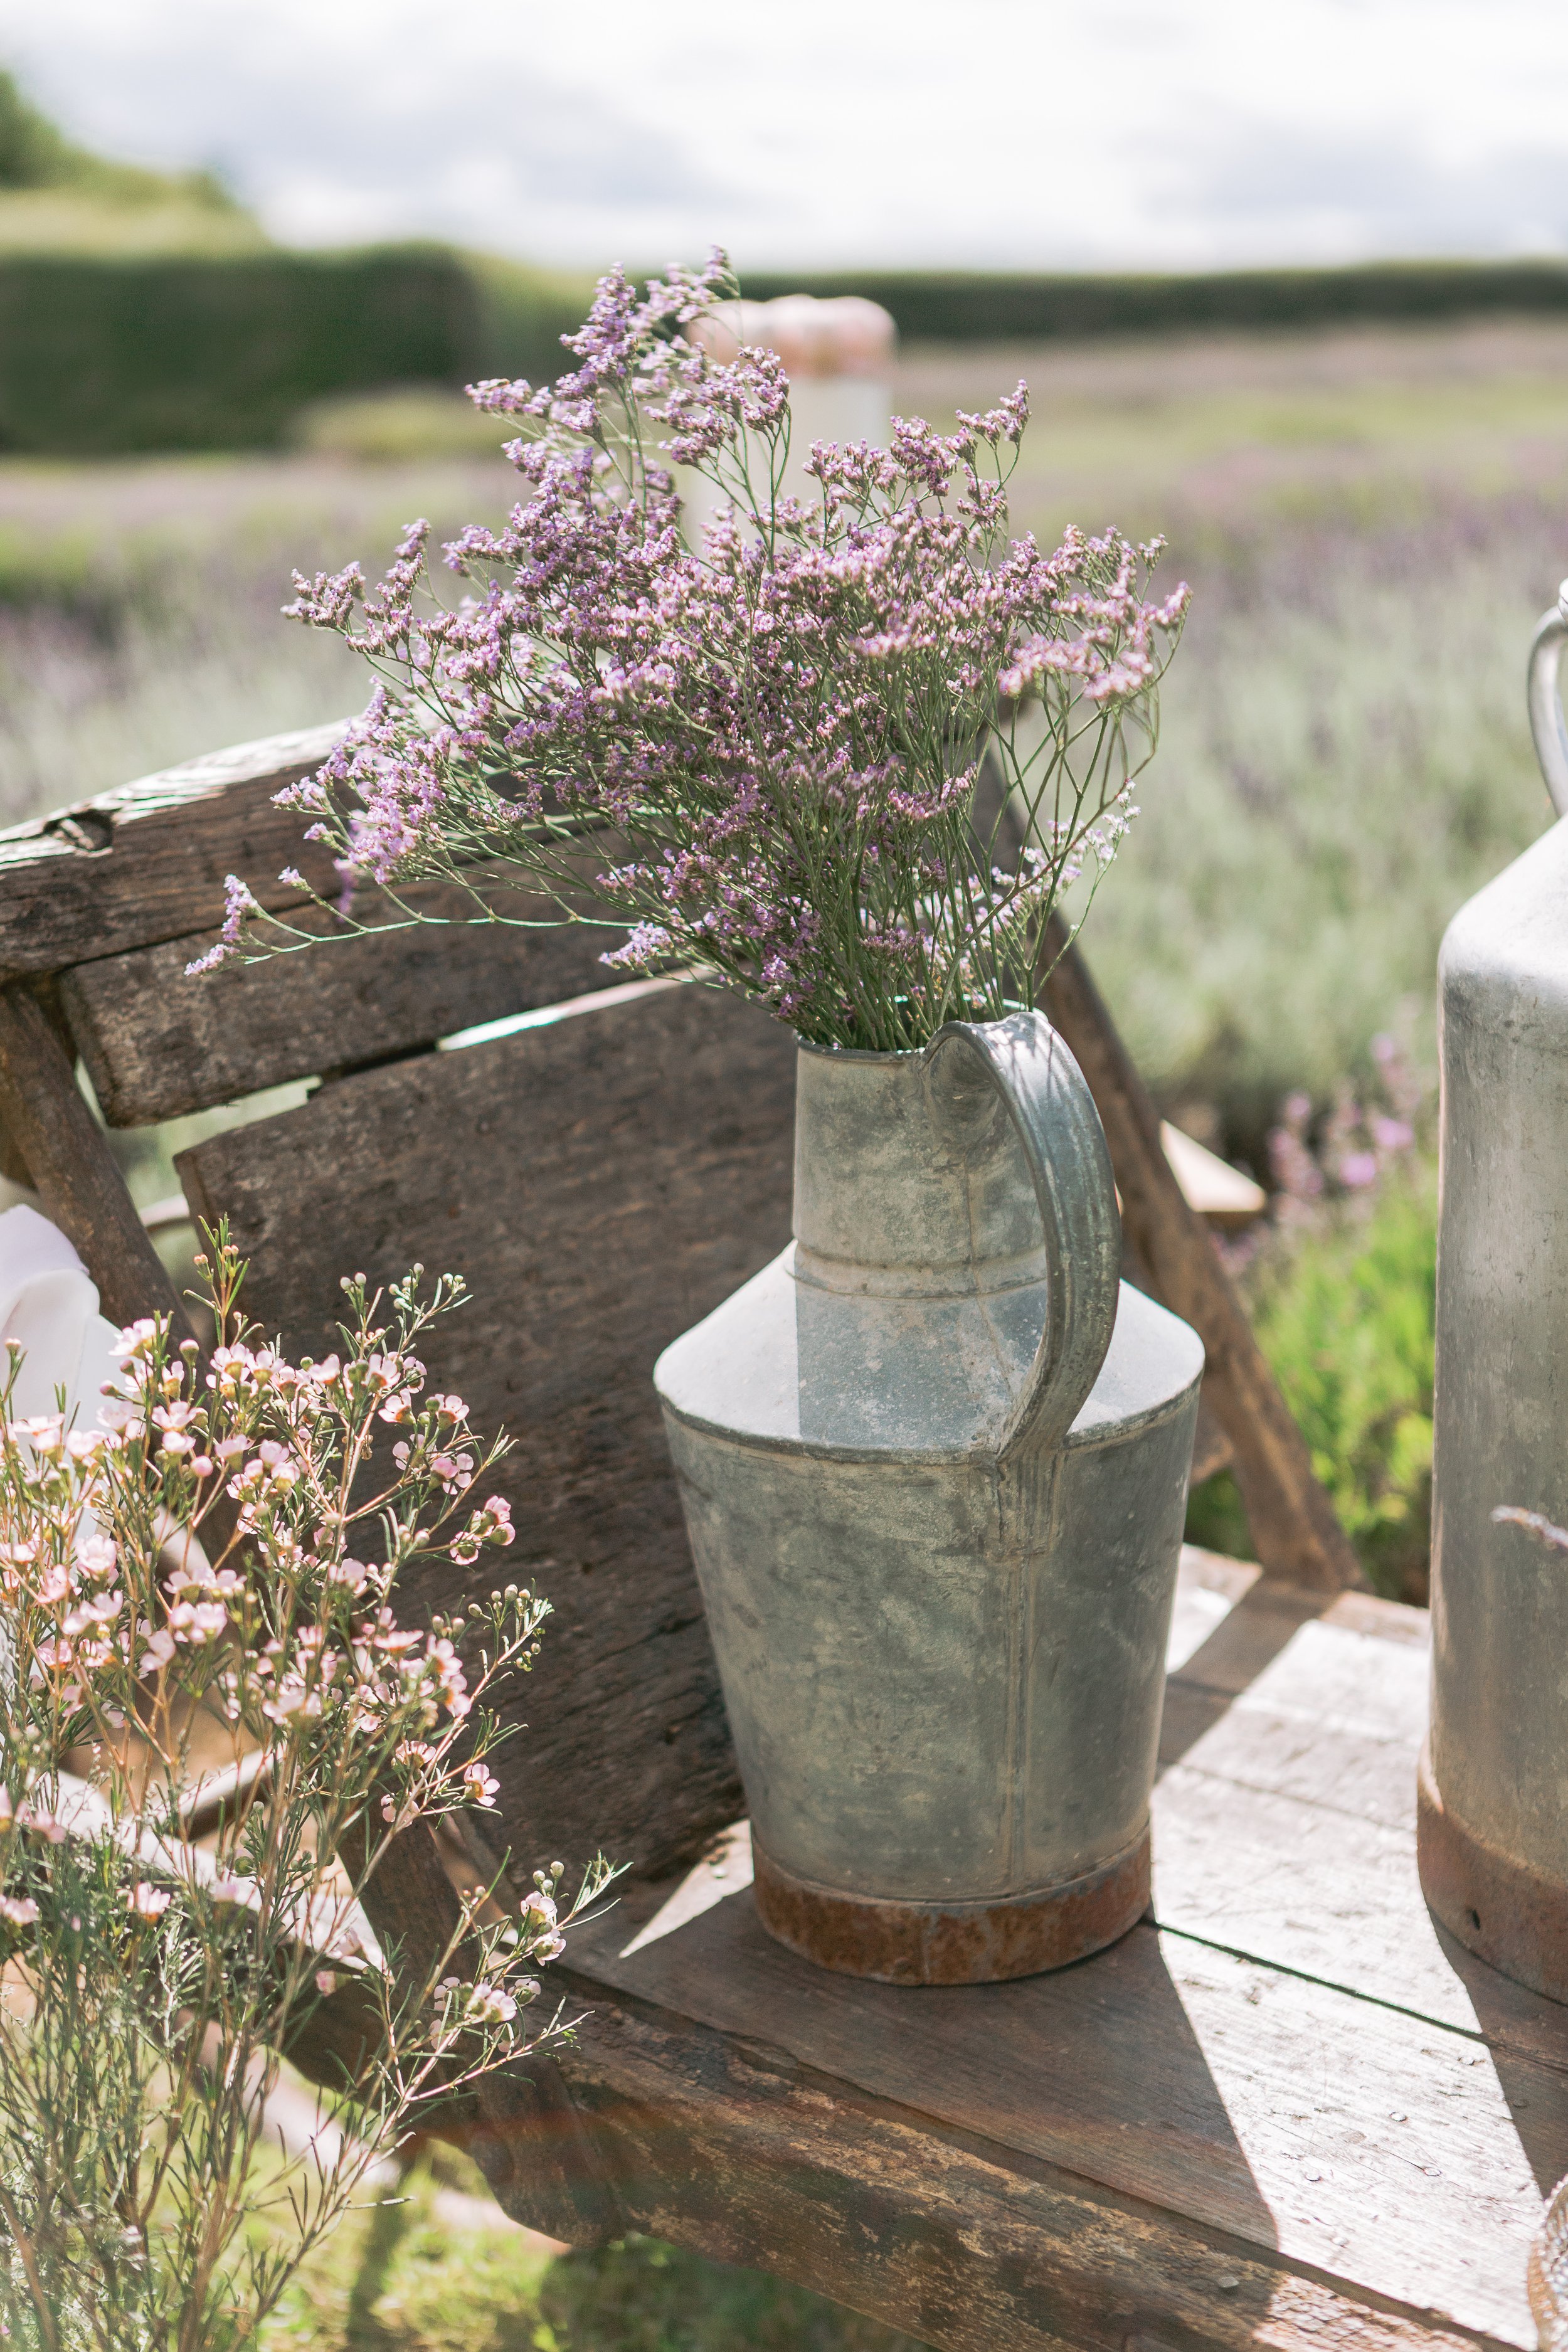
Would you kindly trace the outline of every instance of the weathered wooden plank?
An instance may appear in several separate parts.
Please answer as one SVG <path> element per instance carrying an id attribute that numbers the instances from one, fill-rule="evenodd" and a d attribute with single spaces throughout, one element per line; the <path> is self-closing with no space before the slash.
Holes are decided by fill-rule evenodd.
<path id="1" fill-rule="evenodd" d="M 1184 1644 L 1168 1667 L 1178 1685 L 1231 1697 L 1249 1689 L 1306 1625 L 1319 1623 L 1342 1631 L 1365 1633 L 1385 1643 L 1426 1652 L 1430 1640 L 1427 1612 L 1354 1592 L 1331 1596 L 1246 1572 L 1234 1582 L 1235 1606 L 1216 1611 L 1202 1639 Z M 1215 1562 L 1203 1576 L 1217 1594 L 1229 1583 L 1216 1557 L 1184 1546 L 1183 1585 L 1197 1580 L 1190 1563 Z M 1192 1606 L 1191 1593 L 1178 1597 L 1178 1612 Z"/>
<path id="2" fill-rule="evenodd" d="M 1536 2162 L 1526 2087 L 1521 2103 L 1511 2095 L 1510 2061 L 1520 2056 L 1560 2070 L 1568 2064 L 1568 2021 L 1561 2007 L 1500 1976 L 1467 1954 L 1436 1926 L 1423 1899 L 1415 1866 L 1414 1825 L 1394 1827 L 1306 1799 L 1243 1787 L 1179 1766 L 1162 1776 L 1154 1803 L 1154 1915 L 1160 1926 L 1300 1972 L 1487 2042 L 1528 2155 Z M 1539 2187 L 1554 2185 L 1560 2151 L 1554 2126 L 1536 2173 Z"/>
<path id="3" fill-rule="evenodd" d="M 789 1235 L 794 1041 L 755 1007 L 700 987 L 653 984 L 632 1002 L 595 1008 L 498 1041 L 346 1077 L 296 1111 L 212 1139 L 183 1156 L 179 1170 L 193 1208 L 206 1217 L 227 1212 L 237 1245 L 251 1261 L 250 1307 L 291 1347 L 322 1354 L 334 1341 L 340 1276 L 359 1266 L 379 1280 L 419 1262 L 467 1275 L 477 1298 L 430 1339 L 431 1380 L 467 1396 L 481 1429 L 508 1425 L 519 1443 L 496 1483 L 510 1497 L 520 1537 L 507 1572 L 534 1578 L 557 1608 L 527 1696 L 528 1733 L 498 1753 L 504 1822 L 528 1871 L 556 1854 L 578 1864 L 598 1846 L 640 1871 L 667 1867 L 741 1811 L 734 1759 L 649 1373 L 659 1349 L 773 1255 Z M 427 1593 L 432 1605 L 455 1606 L 463 1582 L 457 1570 Z M 474 1572 L 488 1590 L 498 1564 L 487 1555 Z"/>
<path id="4" fill-rule="evenodd" d="M 0 833 L 0 977 L 57 971 L 78 962 L 198 931 L 222 916 L 225 877 L 237 872 L 268 906 L 286 906 L 297 896 L 276 880 L 281 867 L 292 864 L 319 889 L 333 887 L 331 858 L 322 845 L 304 841 L 308 818 L 273 805 L 278 790 L 315 772 L 342 734 L 347 721 L 219 751 Z"/>
<path id="5" fill-rule="evenodd" d="M 1180 1674 L 1168 1685 L 1163 1771 L 1155 1797 L 1155 1916 L 1160 1923 L 1484 2038 L 1508 2089 L 1510 2058 L 1521 2054 L 1560 2068 L 1568 2062 L 1568 2015 L 1561 2006 L 1510 1982 L 1464 1951 L 1432 1919 L 1415 1873 L 1415 1763 L 1427 1714 L 1426 1614 L 1347 1594 L 1320 1619 L 1304 1624 L 1233 1701 Z M 1510 2099 L 1527 2152 L 1533 2145 L 1527 2091 Z"/>
<path id="6" fill-rule="evenodd" d="M 1510 1986 L 1439 1941 L 1424 1911 L 1415 1869 L 1409 1786 L 1426 1706 L 1422 1614 L 1350 1596 L 1303 1615 L 1256 1584 L 1229 1617 L 1259 1594 L 1278 1643 L 1237 1696 L 1199 1682 L 1184 1687 L 1205 1721 L 1156 1794 L 1156 1901 L 1164 1935 L 1142 1927 L 1110 1952 L 1053 1978 L 920 1998 L 826 1975 L 767 1943 L 742 1893 L 621 1959 L 637 1918 L 663 1892 L 650 1889 L 571 1952 L 574 1971 L 746 2041 L 755 2038 L 957 2128 L 1333 2275 L 1375 2298 L 1528 2343 L 1522 2257 L 1542 2190 L 1568 2167 L 1568 2011 Z M 1243 1578 L 1211 1578 L 1218 1603 Z"/>
<path id="7" fill-rule="evenodd" d="M 1490 2053 L 1471 2037 L 1148 1926 L 1078 1968 L 1005 1986 L 947 1989 L 928 1998 L 814 1970 L 763 1935 L 748 1890 L 623 1959 L 626 1922 L 606 1923 L 572 1946 L 574 1979 L 605 1984 L 747 2042 L 758 2042 L 951 2126 L 1077 2176 L 1414 2312 L 1436 2311 L 1448 2324 L 1527 2343 L 1523 2256 L 1540 2212 L 1540 2189 Z M 1554 2067 L 1510 2057 L 1510 2090 L 1523 2083 L 1536 2119 L 1535 2161 L 1568 2169 L 1568 2084 Z"/>
<path id="8" fill-rule="evenodd" d="M 605 2000 L 591 1979 L 565 1976 L 591 2004 L 579 2043 L 562 2063 L 576 2100 L 595 2120 L 629 2223 L 716 2257 L 790 2275 L 950 2352 L 1458 2352 L 1460 2347 L 1531 2342 L 1516 2326 L 1500 2338 L 1434 2317 L 1424 2301 L 1397 2305 L 1321 2274 L 1301 2273 L 1270 2251 L 1169 2214 L 979 2135 L 939 2125 L 915 2106 L 867 2097 L 820 2067 L 794 2058 L 768 2033 L 740 2041 L 649 2003 Z M 912 2070 L 948 1992 L 902 1994 Z"/>
<path id="9" fill-rule="evenodd" d="M 1415 1759 L 1426 1720 L 1428 1663 L 1424 1646 L 1380 1640 L 1325 1619 L 1299 1625 L 1288 1642 L 1234 1698 L 1182 1760 L 1215 1780 L 1293 1796 L 1394 1828 L 1408 1828 L 1412 1820 Z M 1178 1681 L 1187 1688 L 1202 1688 L 1201 1651 L 1184 1668 Z"/>
<path id="10" fill-rule="evenodd" d="M 1166 1651 L 1167 1676 L 1179 1673 L 1188 1660 L 1196 1654 L 1262 1576 L 1258 1566 L 1184 1543 L 1180 1552 L 1176 1592 Z"/>
<path id="11" fill-rule="evenodd" d="M 108 1124 L 126 1128 L 171 1118 L 306 1076 L 387 1058 L 467 1028 L 615 984 L 623 978 L 599 960 L 620 935 L 584 924 L 536 928 L 472 921 L 472 902 L 457 890 L 426 887 L 405 895 L 441 928 L 406 927 L 360 937 L 336 931 L 330 915 L 304 907 L 289 919 L 323 943 L 252 965 L 232 962 L 210 972 L 187 976 L 186 966 L 205 952 L 217 934 L 206 932 L 79 965 L 60 979 L 62 1002 Z M 356 900 L 355 916 L 366 924 L 395 920 L 398 909 L 374 893 Z M 497 901 L 521 922 L 547 915 L 542 901 Z"/>
<path id="12" fill-rule="evenodd" d="M 74 1069 L 46 1009 L 24 985 L 0 989 L 0 1124 L 19 1150 L 45 1212 L 69 1239 L 98 1286 L 101 1312 L 117 1324 L 166 1309 L 179 1330 L 189 1332 L 188 1318 L 126 1189 L 104 1137 L 76 1083 Z"/>
<path id="13" fill-rule="evenodd" d="M 1157 1297 L 1196 1328 L 1207 1352 L 1203 1397 L 1232 1444 L 1232 1468 L 1247 1511 L 1254 1550 L 1267 1570 L 1301 1584 L 1337 1590 L 1365 1582 L 1327 1495 L 1312 1471 L 1308 1450 L 1265 1360 L 1200 1216 L 1189 1206 L 1162 1147 L 1158 1113 L 1075 946 L 1069 946 L 1059 917 L 1051 918 L 1044 951 L 1056 961 L 1044 992 L 1045 1009 L 1079 1062 L 1104 1125 L 1128 1234 L 1149 1271 Z"/>

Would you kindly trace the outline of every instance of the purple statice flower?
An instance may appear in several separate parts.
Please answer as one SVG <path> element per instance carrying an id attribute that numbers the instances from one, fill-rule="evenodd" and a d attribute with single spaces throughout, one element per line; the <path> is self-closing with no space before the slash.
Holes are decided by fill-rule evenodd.
<path id="1" fill-rule="evenodd" d="M 776 355 L 739 344 L 729 265 L 716 253 L 701 271 L 674 270 L 639 291 L 619 270 L 607 275 L 553 384 L 489 381 L 471 389 L 479 408 L 514 420 L 519 498 L 502 528 L 468 528 L 441 551 L 459 599 L 436 593 L 425 523 L 410 525 L 384 579 L 367 588 L 357 567 L 297 583 L 296 617 L 344 637 L 380 674 L 370 707 L 316 776 L 286 795 L 334 852 L 345 888 L 438 877 L 464 884 L 489 911 L 480 874 L 509 870 L 569 916 L 618 917 L 628 936 L 605 961 L 629 971 L 692 966 L 755 997 L 814 1041 L 889 1049 L 920 1044 L 952 1017 L 990 1017 L 1036 999 L 1039 933 L 1061 890 L 1104 873 L 1133 818 L 1131 782 L 1154 748 L 1158 683 L 1184 621 L 1186 588 L 1152 602 L 1145 591 L 1160 546 L 1069 530 L 1053 553 L 1008 536 L 1006 483 L 1028 415 L 1025 386 L 944 436 L 921 419 L 895 419 L 888 447 L 814 446 L 805 499 L 780 492 L 790 429 L 788 381 Z M 722 501 L 699 548 L 684 539 L 676 467 L 701 473 Z M 1000 809 L 1018 820 L 1029 854 L 1000 856 Z M 978 816 L 984 774 L 994 814 Z"/>
<path id="2" fill-rule="evenodd" d="M 214 970 L 239 951 L 247 925 L 261 911 L 250 887 L 232 874 L 226 878 L 226 904 L 224 919 L 218 937 L 210 950 L 185 966 L 186 976 L 193 976 Z"/>

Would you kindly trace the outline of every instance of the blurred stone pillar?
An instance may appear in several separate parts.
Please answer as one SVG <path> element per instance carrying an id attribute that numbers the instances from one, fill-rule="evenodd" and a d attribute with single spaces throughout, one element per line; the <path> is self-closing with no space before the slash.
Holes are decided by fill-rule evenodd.
<path id="1" fill-rule="evenodd" d="M 730 362 L 743 344 L 776 352 L 791 381 L 792 442 L 784 487 L 790 495 L 810 499 L 816 488 L 803 469 L 814 442 L 868 443 L 885 448 L 889 434 L 892 367 L 897 340 L 894 320 L 882 306 L 855 295 L 823 299 L 798 293 L 763 303 L 742 300 L 718 306 L 689 330 L 716 360 Z M 687 539 L 700 551 L 704 530 L 722 503 L 712 484 L 688 467 L 678 469 Z"/>

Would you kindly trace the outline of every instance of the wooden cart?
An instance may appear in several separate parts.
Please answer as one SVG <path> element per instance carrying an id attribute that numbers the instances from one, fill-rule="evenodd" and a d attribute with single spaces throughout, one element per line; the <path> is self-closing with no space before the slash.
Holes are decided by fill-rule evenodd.
<path id="1" fill-rule="evenodd" d="M 326 1351 L 343 1271 L 460 1270 L 476 1295 L 447 1328 L 431 1375 L 518 1439 L 505 1475 L 521 1536 L 514 1559 L 555 1603 L 522 1734 L 500 1751 L 501 1828 L 520 1871 L 605 1850 L 629 1866 L 618 1906 L 574 1937 L 554 1974 L 584 2021 L 562 2060 L 495 2083 L 452 2116 L 509 2212 L 579 2243 L 637 2228 L 799 2279 L 944 2347 L 1526 2346 L 1525 2252 L 1544 2189 L 1568 2168 L 1568 2013 L 1507 1983 L 1441 1937 L 1421 1902 L 1414 1862 L 1414 1770 L 1426 1703 L 1425 1615 L 1343 1590 L 1348 1559 L 1206 1245 L 1197 1253 L 1147 1104 L 1073 961 L 1058 972 L 1051 1009 L 1085 1064 L 1110 1137 L 1128 1225 L 1159 1287 L 1206 1333 L 1212 1402 L 1226 1424 L 1269 1573 L 1191 1554 L 1184 1562 L 1156 1810 L 1154 1913 L 1112 1950 L 1059 1974 L 988 1989 L 900 1991 L 822 1973 L 768 1942 L 752 1913 L 735 1763 L 647 1375 L 660 1348 L 773 1254 L 788 1234 L 793 1047 L 754 1006 L 689 985 L 611 986 L 586 931 L 403 930 L 190 981 L 232 871 L 255 884 L 313 856 L 270 795 L 319 763 L 331 732 L 226 753 L 0 836 L 0 1127 L 47 1210 L 75 1241 L 117 1318 L 172 1301 L 172 1289 L 72 1071 L 79 1056 L 111 1129 L 151 1125 L 312 1079 L 311 1089 L 244 1126 L 215 1118 L 177 1162 L 192 1211 L 227 1217 L 250 1265 L 248 1307 L 292 1349 Z M 398 1840 L 370 1904 L 377 1927 L 417 1943 L 442 1928 L 454 1898 L 427 1830 Z"/>

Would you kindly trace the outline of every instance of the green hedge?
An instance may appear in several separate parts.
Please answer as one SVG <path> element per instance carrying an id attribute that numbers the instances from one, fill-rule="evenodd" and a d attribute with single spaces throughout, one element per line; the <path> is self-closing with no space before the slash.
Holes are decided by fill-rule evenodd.
<path id="1" fill-rule="evenodd" d="M 494 257 L 469 253 L 460 257 L 474 286 L 478 307 L 478 342 L 463 373 L 464 382 L 489 376 L 525 377 L 535 383 L 550 382 L 576 362 L 562 348 L 561 338 L 581 327 L 594 296 L 595 276 L 560 276 Z"/>
<path id="2" fill-rule="evenodd" d="M 0 450 L 52 456 L 266 445 L 283 437 L 294 415 L 310 400 L 400 383 L 460 383 L 489 373 L 547 379 L 564 364 L 559 339 L 583 318 L 590 284 L 429 245 L 333 254 L 283 252 L 122 257 L 36 252 L 0 254 Z M 907 341 L 1030 340 L 1436 319 L 1483 311 L 1568 311 L 1568 265 L 1532 261 L 1498 264 L 1401 263 L 1347 269 L 1245 271 L 1193 277 L 1044 277 L 869 271 L 826 276 L 749 275 L 744 289 L 760 298 L 792 290 L 864 293 L 887 304 Z"/>
<path id="3" fill-rule="evenodd" d="M 1313 269 L 1263 269 L 1184 276 L 1016 275 L 871 270 L 830 275 L 746 273 L 742 290 L 758 300 L 794 291 L 867 295 L 888 308 L 905 340 L 961 342 L 1174 333 L 1227 328 L 1290 328 L 1335 322 L 1427 320 L 1483 312 L 1568 311 L 1568 266 L 1553 261 L 1474 263 L 1433 261 Z"/>
<path id="4" fill-rule="evenodd" d="M 119 258 L 32 253 L 0 257 L 0 450 L 67 455 L 267 445 L 283 436 L 294 413 L 311 399 L 402 383 L 462 383 L 481 373 L 554 374 L 562 359 L 558 337 L 583 317 L 583 289 L 504 263 L 475 262 L 442 247 L 420 247 L 320 255 L 272 251 L 222 258 L 194 256 Z"/>

